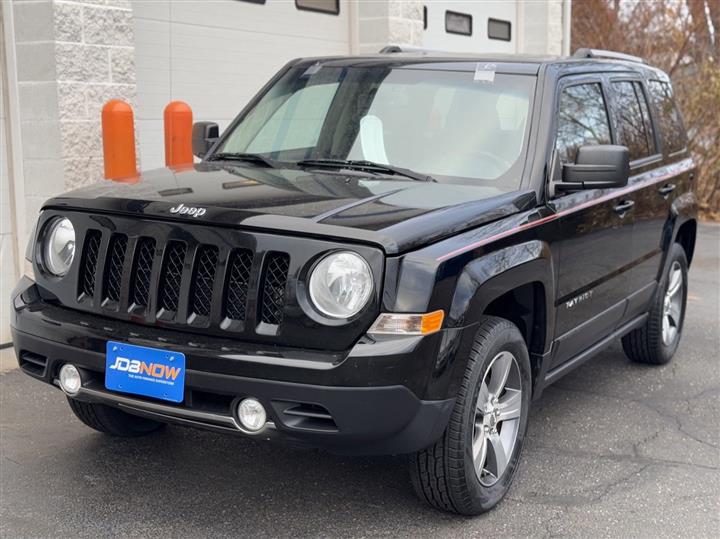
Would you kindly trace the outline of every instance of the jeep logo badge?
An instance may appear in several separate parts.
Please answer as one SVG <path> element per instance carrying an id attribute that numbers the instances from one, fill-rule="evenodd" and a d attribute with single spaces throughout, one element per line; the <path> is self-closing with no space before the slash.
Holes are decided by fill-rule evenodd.
<path id="1" fill-rule="evenodd" d="M 170 209 L 170 213 L 184 215 L 188 215 L 196 218 L 202 216 L 206 214 L 206 208 L 198 207 L 189 207 L 185 206 L 181 202 L 180 204 Z"/>

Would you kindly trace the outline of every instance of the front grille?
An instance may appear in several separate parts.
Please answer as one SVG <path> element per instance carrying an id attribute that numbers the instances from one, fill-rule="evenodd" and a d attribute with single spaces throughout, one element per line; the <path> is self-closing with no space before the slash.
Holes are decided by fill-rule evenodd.
<path id="1" fill-rule="evenodd" d="M 100 231 L 91 229 L 87 231 L 83 248 L 83 252 L 81 260 L 79 283 L 79 295 L 89 298 L 94 297 L 96 275 L 97 265 L 102 235 Z"/>
<path id="2" fill-rule="evenodd" d="M 188 242 L 177 239 L 181 234 L 168 239 L 161 234 L 156 236 L 133 236 L 129 233 L 107 231 L 105 241 L 100 230 L 89 229 L 85 238 L 78 277 L 79 303 L 91 308 L 92 304 L 84 302 L 84 296 L 94 298 L 97 276 L 103 299 L 95 309 L 112 316 L 121 316 L 124 311 L 135 321 L 155 322 L 160 320 L 164 323 L 208 328 L 212 323 L 218 331 L 243 332 L 248 321 L 278 326 L 282 323 L 286 304 L 285 292 L 291 260 L 287 253 L 271 251 L 254 265 L 256 254 L 249 248 L 231 248 L 221 243 L 215 244 Z M 250 316 L 249 305 L 252 305 L 254 315 Z M 106 246 L 106 255 L 102 256 L 101 249 Z"/>
<path id="3" fill-rule="evenodd" d="M 184 243 L 172 241 L 168 245 L 166 251 L 164 264 L 160 282 L 160 296 L 159 303 L 162 308 L 168 311 L 174 312 L 178 311 L 184 263 L 187 248 Z"/>
<path id="4" fill-rule="evenodd" d="M 282 322 L 283 316 L 283 309 L 285 301 L 285 289 L 289 265 L 289 258 L 287 254 L 283 253 L 270 253 L 267 258 L 264 281 L 261 315 L 261 321 L 268 324 L 278 325 Z"/>

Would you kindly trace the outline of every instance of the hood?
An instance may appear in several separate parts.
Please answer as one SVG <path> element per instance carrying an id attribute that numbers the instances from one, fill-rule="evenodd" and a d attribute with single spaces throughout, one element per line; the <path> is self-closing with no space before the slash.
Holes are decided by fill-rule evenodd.
<path id="1" fill-rule="evenodd" d="M 426 183 L 398 177 L 377 176 L 365 173 L 323 170 L 272 169 L 224 163 L 201 163 L 194 165 L 154 170 L 119 181 L 107 181 L 66 193 L 47 202 L 45 207 L 60 208 L 198 223 L 197 222 L 298 235 L 332 238 L 379 245 L 389 254 L 400 253 L 533 206 L 536 199 L 533 191 L 505 193 L 491 187 L 440 183 Z"/>

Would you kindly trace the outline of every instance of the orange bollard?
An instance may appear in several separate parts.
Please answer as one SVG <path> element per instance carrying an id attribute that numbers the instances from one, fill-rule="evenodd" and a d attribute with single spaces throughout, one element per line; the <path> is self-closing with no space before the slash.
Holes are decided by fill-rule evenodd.
<path id="1" fill-rule="evenodd" d="M 191 108 L 187 103 L 180 101 L 172 101 L 164 108 L 164 122 L 165 162 L 166 166 L 186 165 L 193 163 L 192 144 L 192 129 L 193 121 Z"/>
<path id="2" fill-rule="evenodd" d="M 133 111 L 130 105 L 120 99 L 114 99 L 107 102 L 102 108 L 102 130 L 104 165 L 104 174 L 107 179 L 116 179 L 136 175 L 137 176 Z"/>

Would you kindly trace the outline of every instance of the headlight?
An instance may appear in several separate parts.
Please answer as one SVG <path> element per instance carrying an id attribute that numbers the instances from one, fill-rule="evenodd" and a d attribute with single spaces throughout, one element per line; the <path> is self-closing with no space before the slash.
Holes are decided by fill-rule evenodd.
<path id="1" fill-rule="evenodd" d="M 68 218 L 60 218 L 53 221 L 50 225 L 44 239 L 43 248 L 43 265 L 52 274 L 58 276 L 64 276 L 68 271 L 74 258 L 75 250 L 75 234 L 74 227 Z"/>
<path id="2" fill-rule="evenodd" d="M 309 284 L 309 290 L 311 301 L 320 312 L 332 318 L 349 318 L 360 312 L 369 300 L 373 289 L 373 277 L 368 263 L 359 255 L 353 252 L 343 251 L 329 254 L 319 262 L 312 272 Z"/>

